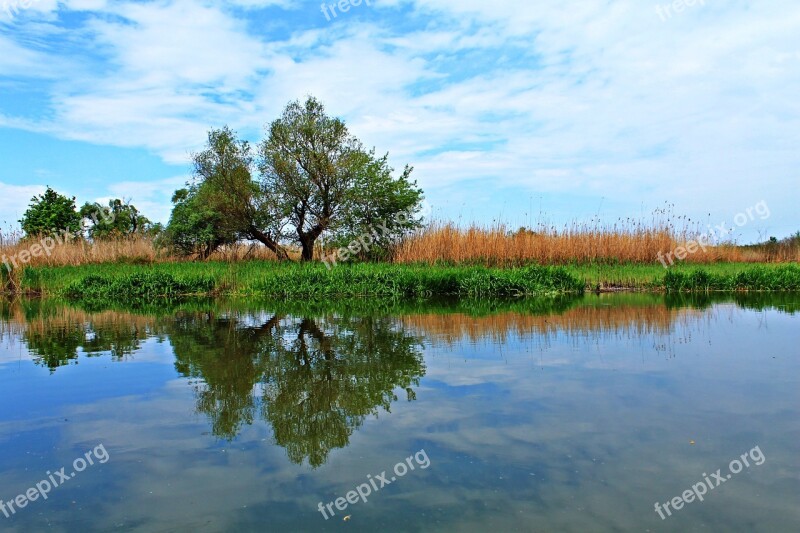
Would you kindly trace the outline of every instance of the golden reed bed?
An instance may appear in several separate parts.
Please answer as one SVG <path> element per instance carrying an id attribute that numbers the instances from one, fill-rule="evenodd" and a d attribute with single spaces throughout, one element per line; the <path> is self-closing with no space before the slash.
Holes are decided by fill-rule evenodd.
<path id="1" fill-rule="evenodd" d="M 666 254 L 694 239 L 694 235 L 686 230 L 676 234 L 669 226 L 656 227 L 633 223 L 627 228 L 617 227 L 593 227 L 575 224 L 561 228 L 549 227 L 512 231 L 502 224 L 489 228 L 478 227 L 460 228 L 451 223 L 434 223 L 401 243 L 394 254 L 394 261 L 400 263 L 433 263 L 440 261 L 502 266 L 532 263 L 544 264 L 587 263 L 612 261 L 651 264 L 657 263 L 659 253 Z M 800 260 L 800 247 L 776 246 L 772 250 L 740 247 L 733 244 L 721 244 L 700 249 L 686 257 L 684 261 L 692 263 L 737 262 L 783 262 Z"/>
<path id="2" fill-rule="evenodd" d="M 549 264 L 612 262 L 656 264 L 660 253 L 666 254 L 692 240 L 694 235 L 686 231 L 679 233 L 672 231 L 670 226 L 654 227 L 632 222 L 629 228 L 573 225 L 561 228 L 549 227 L 512 231 L 502 224 L 489 228 L 475 226 L 460 228 L 451 223 L 435 222 L 395 245 L 391 260 L 396 263 L 434 263 L 438 262 L 480 264 L 488 266 L 508 266 L 534 263 Z M 42 253 L 23 264 L 34 266 L 56 266 L 124 262 L 147 263 L 185 260 L 156 247 L 152 239 L 146 236 L 94 242 L 76 240 L 54 246 L 49 255 Z M 688 255 L 683 262 L 698 264 L 720 262 L 779 262 L 800 261 L 800 245 L 782 245 L 770 247 L 741 247 L 731 243 L 709 246 Z M 208 259 L 218 261 L 275 260 L 275 255 L 264 247 L 246 244 L 223 247 Z M 0 263 L 13 264 L 9 258 L 15 258 L 20 267 L 19 253 L 30 249 L 37 240 L 21 240 L 18 235 L 0 232 Z M 290 257 L 297 259 L 299 252 L 290 246 Z M 320 257 L 326 253 L 319 249 L 314 257 Z"/>
<path id="3" fill-rule="evenodd" d="M 177 256 L 162 248 L 157 247 L 150 237 L 135 237 L 91 242 L 84 240 L 76 240 L 54 246 L 49 254 L 41 253 L 25 262 L 20 260 L 20 252 L 29 251 L 38 240 L 23 240 L 0 233 L 0 265 L 4 262 L 12 267 L 16 268 L 10 258 L 14 258 L 18 266 L 60 266 L 124 262 L 133 263 L 172 262 L 187 260 Z M 227 246 L 214 253 L 209 259 L 215 261 L 238 261 L 250 259 L 275 260 L 275 255 L 264 247 L 244 244 Z"/>

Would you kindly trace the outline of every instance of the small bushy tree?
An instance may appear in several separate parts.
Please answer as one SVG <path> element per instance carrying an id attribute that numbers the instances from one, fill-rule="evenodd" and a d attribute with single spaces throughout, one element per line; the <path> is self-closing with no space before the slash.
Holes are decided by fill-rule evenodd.
<path id="1" fill-rule="evenodd" d="M 370 160 L 363 173 L 357 175 L 348 199 L 347 208 L 329 230 L 330 238 L 328 244 L 335 248 L 346 247 L 364 235 L 371 234 L 374 238 L 373 244 L 366 250 L 359 251 L 359 258 L 373 260 L 385 260 L 390 256 L 393 245 L 405 235 L 421 227 L 423 220 L 419 214 L 424 194 L 410 178 L 413 168 L 408 165 L 397 179 L 392 176 L 393 170 L 388 164 L 388 154 L 378 158 L 373 149 L 369 154 Z"/>
<path id="2" fill-rule="evenodd" d="M 176 191 L 172 197 L 173 209 L 169 222 L 162 237 L 164 243 L 183 255 L 195 255 L 202 259 L 209 257 L 213 252 L 223 245 L 235 243 L 237 239 L 236 233 L 231 231 L 220 213 L 210 207 L 199 187 L 192 185 Z"/>
<path id="3" fill-rule="evenodd" d="M 85 203 L 80 210 L 80 216 L 89 223 L 88 232 L 92 240 L 125 237 L 148 234 L 152 225 L 149 219 L 140 214 L 139 210 L 131 204 L 118 199 L 109 200 L 107 208 L 98 203 Z"/>
<path id="4" fill-rule="evenodd" d="M 81 216 L 76 209 L 75 199 L 60 194 L 48 186 L 44 194 L 32 197 L 30 206 L 19 221 L 26 236 L 50 235 L 60 232 L 78 233 L 81 228 Z"/>
<path id="5" fill-rule="evenodd" d="M 222 232 L 233 234 L 240 238 L 259 242 L 276 254 L 279 259 L 287 259 L 288 255 L 279 242 L 285 214 L 281 213 L 279 204 L 272 202 L 252 177 L 253 161 L 250 144 L 246 141 L 238 139 L 235 133 L 226 126 L 217 130 L 212 129 L 209 133 L 206 148 L 193 156 L 195 178 L 199 194 L 204 198 L 206 207 L 220 216 L 220 220 L 223 225 Z"/>

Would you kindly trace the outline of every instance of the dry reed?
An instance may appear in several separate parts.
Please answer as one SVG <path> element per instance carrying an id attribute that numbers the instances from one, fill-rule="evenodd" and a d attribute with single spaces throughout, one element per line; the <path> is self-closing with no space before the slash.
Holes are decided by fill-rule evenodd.
<path id="1" fill-rule="evenodd" d="M 573 223 L 562 227 L 540 224 L 532 229 L 523 228 L 513 231 L 500 222 L 489 228 L 472 225 L 464 229 L 450 222 L 433 222 L 393 247 L 392 263 L 424 263 L 479 264 L 489 266 L 509 266 L 529 264 L 606 263 L 656 264 L 659 253 L 666 255 L 696 238 L 702 232 L 700 227 L 679 229 L 672 219 L 655 218 L 649 223 L 630 219 L 620 220 L 614 225 L 603 225 L 598 219 L 585 223 Z M 171 262 L 185 260 L 157 247 L 151 238 L 143 236 L 93 242 L 79 238 L 53 247 L 50 253 L 30 257 L 24 264 L 32 266 L 55 266 L 112 263 L 136 263 Z M 708 246 L 686 256 L 684 262 L 693 263 L 736 262 L 777 262 L 800 261 L 800 243 L 793 241 L 777 246 L 759 246 L 743 247 L 731 242 Z M 208 259 L 229 262 L 250 260 L 275 261 L 275 255 L 263 246 L 243 243 L 220 248 Z M 18 271 L 23 263 L 19 258 L 20 252 L 29 252 L 38 239 L 24 239 L 14 231 L 0 232 L 0 262 L 6 262 Z M 298 261 L 300 253 L 296 247 L 288 247 L 290 258 Z M 323 256 L 321 245 L 315 255 Z"/>
<path id="2" fill-rule="evenodd" d="M 561 227 L 541 225 L 533 229 L 521 228 L 513 232 L 501 223 L 488 228 L 473 225 L 463 229 L 450 222 L 435 222 L 399 243 L 392 254 L 395 263 L 433 263 L 478 264 L 489 266 L 505 266 L 529 264 L 608 263 L 625 263 L 656 264 L 660 253 L 665 255 L 696 239 L 701 232 L 686 230 L 677 231 L 671 224 L 648 224 L 627 220 L 611 226 L 575 223 Z M 797 245 L 777 247 L 773 250 L 763 247 L 740 247 L 732 242 L 707 246 L 687 255 L 683 262 L 694 263 L 735 262 L 779 262 L 800 260 L 800 249 Z"/>

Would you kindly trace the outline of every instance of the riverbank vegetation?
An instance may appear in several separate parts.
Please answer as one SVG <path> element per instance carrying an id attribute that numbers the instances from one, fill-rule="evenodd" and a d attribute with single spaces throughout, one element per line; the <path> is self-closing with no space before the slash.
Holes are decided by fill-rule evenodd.
<path id="1" fill-rule="evenodd" d="M 168 225 L 153 224 L 128 201 L 112 198 L 107 206 L 89 202 L 77 209 L 74 199 L 50 189 L 33 199 L 20 222 L 23 234 L 0 232 L 0 280 L 3 292 L 102 297 L 168 297 L 189 294 L 257 294 L 285 297 L 352 295 L 401 296 L 442 295 L 506 296 L 558 292 L 600 291 L 623 288 L 675 291 L 690 290 L 794 290 L 800 253 L 800 234 L 749 246 L 736 245 L 732 228 L 701 222 L 674 215 L 672 205 L 656 210 L 649 219 L 621 219 L 608 225 L 599 219 L 557 226 L 541 221 L 516 229 L 499 222 L 490 227 L 456 225 L 447 221 L 427 221 L 422 216 L 423 192 L 412 179 L 410 165 L 395 177 L 386 155 L 379 156 L 350 134 L 343 120 L 327 115 L 321 101 L 311 98 L 290 103 L 268 127 L 264 139 L 254 147 L 227 127 L 210 130 L 205 148 L 192 156 L 193 179 L 173 195 L 173 211 Z M 769 216 L 769 209 L 763 201 L 741 217 Z"/>
<path id="2" fill-rule="evenodd" d="M 664 270 L 657 255 L 676 249 L 689 239 L 664 229 L 633 222 L 631 230 L 574 224 L 563 228 L 539 228 L 535 231 L 525 228 L 513 231 L 504 226 L 459 228 L 449 223 L 433 223 L 400 239 L 389 248 L 384 262 L 401 264 L 456 265 L 476 265 L 506 267 L 532 264 L 555 265 L 629 264 L 652 265 Z M 77 239 L 53 248 L 49 255 L 31 256 L 26 265 L 40 267 L 93 265 L 108 263 L 142 264 L 192 262 L 197 260 L 172 253 L 147 234 L 125 237 L 93 240 Z M 672 268 L 682 265 L 707 265 L 717 263 L 800 263 L 800 234 L 781 240 L 772 240 L 756 245 L 739 246 L 731 242 L 707 247 L 687 256 L 683 261 L 676 261 Z M 276 255 L 264 246 L 239 242 L 218 247 L 206 258 L 207 262 L 277 261 Z M 20 252 L 28 250 L 32 242 L 10 232 L 0 233 L 0 254 L 13 269 L 10 258 L 19 258 Z M 289 261 L 298 261 L 302 253 L 297 247 L 286 247 Z M 332 247 L 320 245 L 315 250 L 315 257 L 320 258 L 334 252 Z M 350 262 L 370 262 L 370 258 L 355 253 Z"/>
<path id="3" fill-rule="evenodd" d="M 624 219 L 612 224 L 603 224 L 599 219 L 583 223 L 575 222 L 559 227 L 542 223 L 531 227 L 523 227 L 513 230 L 501 222 L 489 228 L 474 225 L 463 229 L 449 222 L 433 223 L 407 237 L 392 250 L 392 261 L 400 263 L 419 263 L 436 264 L 442 262 L 461 264 L 480 264 L 488 266 L 509 266 L 534 263 L 540 264 L 601 263 L 616 264 L 629 263 L 662 265 L 658 259 L 697 239 L 703 233 L 701 225 L 685 218 L 672 215 L 667 210 L 659 210 L 648 220 Z M 674 264 L 751 263 L 800 262 L 800 232 L 782 241 L 774 238 L 757 245 L 739 246 L 733 240 L 700 246 L 682 260 L 673 260 Z"/>
<path id="4" fill-rule="evenodd" d="M 725 263 L 700 267 L 683 265 L 666 270 L 659 265 L 617 265 L 595 264 L 552 267 L 530 266 L 514 268 L 491 268 L 479 266 L 445 266 L 370 264 L 344 264 L 330 270 L 319 264 L 248 261 L 235 263 L 220 262 L 158 263 L 150 265 L 118 264 L 27 268 L 20 280 L 19 292 L 32 295 L 62 296 L 76 300 L 141 300 L 190 296 L 263 296 L 283 298 L 328 299 L 345 296 L 350 297 L 371 296 L 391 298 L 409 298 L 443 296 L 476 297 L 513 297 L 531 295 L 636 290 L 660 292 L 707 291 L 800 291 L 800 265 Z"/>

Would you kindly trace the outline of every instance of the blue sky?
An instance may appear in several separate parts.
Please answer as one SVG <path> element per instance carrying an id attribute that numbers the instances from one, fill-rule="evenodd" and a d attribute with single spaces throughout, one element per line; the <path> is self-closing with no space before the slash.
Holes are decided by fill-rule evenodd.
<path id="1" fill-rule="evenodd" d="M 201 148 L 209 128 L 227 124 L 254 142 L 288 102 L 313 93 L 365 143 L 389 154 L 395 169 L 411 163 L 434 217 L 487 224 L 500 220 L 514 226 L 545 221 L 558 225 L 600 219 L 609 224 L 628 217 L 651 219 L 654 210 L 671 204 L 673 212 L 707 224 L 732 223 L 736 215 L 763 201 L 769 206 L 769 218 L 758 217 L 735 229 L 741 243 L 772 235 L 781 237 L 800 230 L 798 180 L 800 161 L 800 4 L 786 0 L 758 3 L 711 0 L 680 0 L 681 10 L 666 2 L 586 0 L 580 3 L 458 0 L 371 0 L 327 20 L 319 1 L 273 0 L 200 1 L 0 0 L 0 224 L 15 224 L 32 196 L 48 184 L 83 201 L 128 198 L 153 220 L 168 220 L 171 193 L 189 178 L 189 154 Z"/>

